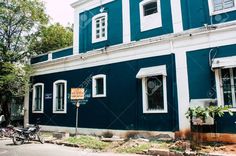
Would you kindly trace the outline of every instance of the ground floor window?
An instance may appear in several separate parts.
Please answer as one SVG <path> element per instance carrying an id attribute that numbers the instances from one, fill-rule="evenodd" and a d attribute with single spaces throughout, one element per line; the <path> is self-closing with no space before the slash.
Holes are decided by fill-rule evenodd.
<path id="1" fill-rule="evenodd" d="M 136 77 L 142 79 L 142 89 L 143 107 L 143 113 L 167 113 L 167 96 L 166 77 L 166 67 L 164 66 L 155 66 L 157 67 L 141 68 Z"/>
<path id="2" fill-rule="evenodd" d="M 220 72 L 220 76 L 222 95 L 224 105 L 232 105 L 235 109 L 236 107 L 236 68 L 230 68 L 226 69 L 221 69 Z"/>
<path id="3" fill-rule="evenodd" d="M 32 109 L 33 113 L 43 113 L 44 97 L 44 84 L 42 83 L 38 83 L 34 85 L 33 88 L 33 105 Z"/>
<path id="4" fill-rule="evenodd" d="M 92 91 L 93 97 L 106 97 L 106 75 L 102 74 L 94 76 L 93 75 L 92 86 Z"/>
<path id="5" fill-rule="evenodd" d="M 66 81 L 62 80 L 60 80 L 55 82 L 54 81 L 54 85 L 53 94 L 54 94 L 53 101 L 54 113 L 66 113 L 66 107 L 67 97 L 66 99 L 67 95 L 67 85 Z"/>

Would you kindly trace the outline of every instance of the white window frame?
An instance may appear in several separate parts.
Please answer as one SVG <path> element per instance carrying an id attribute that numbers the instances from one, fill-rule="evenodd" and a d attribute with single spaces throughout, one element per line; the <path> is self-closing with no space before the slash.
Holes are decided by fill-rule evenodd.
<path id="1" fill-rule="evenodd" d="M 33 85 L 33 99 L 32 102 L 33 100 L 32 105 L 32 113 L 44 113 L 44 84 L 42 83 L 37 83 Z M 36 87 L 38 86 L 42 86 L 42 93 L 41 102 L 42 100 L 41 106 L 41 110 L 40 111 L 36 111 L 35 108 L 36 102 L 35 104 L 35 99 L 36 93 L 35 95 L 36 91 Z"/>
<path id="2" fill-rule="evenodd" d="M 102 13 L 96 15 L 92 17 L 92 43 L 98 43 L 96 42 L 106 41 L 108 37 L 108 16 L 106 12 Z M 96 38 L 96 19 L 100 18 L 104 17 L 105 17 L 105 36 L 103 37 L 102 38 L 100 34 L 100 38 Z M 101 31 L 100 29 L 100 33 L 101 35 Z M 101 22 L 100 25 L 101 27 Z"/>
<path id="3" fill-rule="evenodd" d="M 53 113 L 63 114 L 67 113 L 67 81 L 65 80 L 58 80 L 54 82 L 53 85 Z M 59 83 L 64 83 L 65 88 L 64 91 L 64 98 L 65 96 L 64 101 L 64 111 L 57 111 L 56 108 L 56 96 L 57 92 L 56 89 L 56 85 Z"/>
<path id="4" fill-rule="evenodd" d="M 100 75 L 96 75 L 92 77 L 92 95 L 94 98 L 105 97 L 106 97 L 106 75 L 102 74 L 98 74 Z M 103 90 L 104 90 L 103 94 L 97 94 L 96 91 L 96 79 L 100 79 L 101 77 L 103 80 Z"/>
<path id="5" fill-rule="evenodd" d="M 218 106 L 223 106 L 225 105 L 224 102 L 223 85 L 221 71 L 221 69 L 215 69 L 215 76 L 216 86 L 216 90 L 217 96 Z M 233 105 L 234 108 L 231 108 L 231 111 L 236 112 L 236 103 L 234 99 L 236 98 L 234 94 L 232 97 L 233 98 L 232 101 L 234 102 Z M 235 88 L 231 87 L 232 91 L 233 93 Z M 232 75 L 232 71 L 230 74 Z M 232 83 L 232 79 L 231 77 L 231 81 Z"/>
<path id="6" fill-rule="evenodd" d="M 209 10 L 210 16 L 216 15 L 228 12 L 235 11 L 236 9 L 236 0 L 234 0 L 234 4 L 235 6 L 231 8 L 221 10 L 217 11 L 214 11 L 214 9 L 213 0 L 208 0 Z"/>
<path id="7" fill-rule="evenodd" d="M 144 0 L 139 3 L 140 19 L 140 24 L 141 32 L 142 32 L 162 27 L 162 23 L 161 10 L 161 4 L 160 0 Z M 153 2 L 156 1 L 157 3 L 157 9 L 158 9 L 157 13 L 152 14 L 147 16 L 144 16 L 144 9 L 143 11 L 144 5 L 145 5 L 149 3 Z"/>
<path id="8" fill-rule="evenodd" d="M 159 66 L 149 67 L 145 68 L 141 68 L 139 72 L 137 73 L 136 78 L 141 79 L 142 81 L 142 96 L 143 112 L 144 114 L 151 113 L 168 113 L 167 95 L 167 78 L 166 65 L 161 65 Z M 163 91 L 163 95 L 164 109 L 162 110 L 148 110 L 148 103 L 147 86 L 147 80 L 149 77 L 153 77 L 154 76 L 162 76 L 163 83 L 162 85 Z"/>

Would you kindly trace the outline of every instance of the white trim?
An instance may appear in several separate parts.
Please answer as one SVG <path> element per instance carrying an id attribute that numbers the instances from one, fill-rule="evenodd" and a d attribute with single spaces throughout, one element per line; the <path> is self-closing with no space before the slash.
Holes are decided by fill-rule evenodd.
<path id="1" fill-rule="evenodd" d="M 100 75 L 96 75 L 92 77 L 92 97 L 95 98 L 106 97 L 106 75 L 102 74 L 98 74 Z M 98 79 L 101 78 L 103 79 L 103 89 L 104 93 L 102 94 L 97 94 L 96 91 L 96 79 Z"/>
<path id="2" fill-rule="evenodd" d="M 67 81 L 63 80 L 58 80 L 54 82 L 53 85 L 53 113 L 58 114 L 63 114 L 67 113 Z M 56 85 L 59 83 L 64 83 L 65 88 L 64 89 L 64 111 L 57 111 L 56 108 L 56 92 L 57 94 L 56 89 Z"/>
<path id="3" fill-rule="evenodd" d="M 182 16 L 181 4 L 180 0 L 171 0 L 171 5 L 172 21 L 173 25 L 174 33 L 178 33 L 183 31 Z"/>
<path id="4" fill-rule="evenodd" d="M 141 32 L 147 31 L 150 30 L 157 28 L 162 27 L 161 7 L 161 3 L 160 0 L 144 0 L 139 3 L 140 19 L 140 26 Z M 154 2 L 156 1 L 157 3 L 157 13 L 152 14 L 147 16 L 144 16 L 143 6 L 147 4 L 147 3 Z"/>
<path id="5" fill-rule="evenodd" d="M 74 10 L 74 25 L 73 32 L 74 30 L 73 35 L 73 55 L 75 55 L 79 53 L 79 45 L 80 41 L 79 41 L 80 39 L 79 38 L 80 22 L 80 15 L 78 10 Z"/>
<path id="6" fill-rule="evenodd" d="M 120 130 L 104 129 L 86 128 L 78 128 L 78 130 L 79 134 L 88 135 L 94 135 L 94 134 L 98 136 L 103 136 L 101 135 L 105 133 L 103 132 L 110 132 L 115 136 L 120 136 L 122 138 L 128 135 L 126 134 L 129 133 L 135 132 L 135 134 L 137 134 L 139 133 L 144 135 L 145 134 L 148 136 L 156 136 L 160 134 L 166 134 L 170 136 L 172 138 L 174 138 L 174 132 L 164 131 L 166 132 L 160 131 L 149 131 L 131 130 Z M 73 127 L 68 127 L 54 126 L 40 125 L 41 129 L 44 131 L 60 132 L 64 132 L 75 133 L 75 128 Z"/>
<path id="7" fill-rule="evenodd" d="M 184 50 L 180 49 L 175 51 L 176 72 L 177 89 L 178 105 L 179 124 L 179 129 L 184 131 L 185 130 L 189 130 L 190 126 L 190 122 L 189 121 L 186 117 L 186 115 L 185 115 L 188 110 L 190 102 L 189 99 L 189 89 L 188 78 L 187 61 L 186 54 L 187 50 Z"/>
<path id="8" fill-rule="evenodd" d="M 130 28 L 131 30 L 130 26 L 131 28 L 130 20 L 130 1 L 128 0 L 122 0 L 122 11 L 123 23 L 122 21 L 123 25 L 123 43 L 129 43 L 131 40 L 131 31 Z"/>
<path id="9" fill-rule="evenodd" d="M 225 57 L 217 58 L 213 60 L 212 66 L 213 70 L 215 68 L 232 68 L 236 67 L 236 56 L 232 56 L 228 57 Z"/>
<path id="10" fill-rule="evenodd" d="M 215 78 L 216 86 L 217 100 L 218 106 L 223 106 L 224 105 L 223 94 L 222 89 L 222 85 L 221 70 L 220 69 L 216 69 L 215 72 Z"/>
<path id="11" fill-rule="evenodd" d="M 44 84 L 42 83 L 37 83 L 33 85 L 33 93 L 32 108 L 32 113 L 44 113 Z M 42 91 L 41 95 L 42 93 L 41 102 L 41 111 L 35 111 L 35 104 L 36 106 L 35 102 L 35 98 L 36 94 L 35 95 L 36 91 L 35 89 L 37 86 L 41 86 L 42 87 Z"/>
<path id="12" fill-rule="evenodd" d="M 236 22 L 229 23 L 220 24 L 216 30 L 212 30 L 196 29 L 191 30 L 177 34 L 170 34 L 153 38 L 151 39 L 147 39 L 127 44 L 116 45 L 109 47 L 104 51 L 104 49 L 99 49 L 86 52 L 86 53 L 69 56 L 57 59 L 52 61 L 42 62 L 32 65 L 35 71 L 34 75 L 40 75 L 60 72 L 73 70 L 115 63 L 157 56 L 167 55 L 171 53 L 171 52 L 177 55 L 179 52 L 186 51 L 190 51 L 227 45 L 234 44 L 236 43 L 236 36 L 234 35 L 236 30 Z"/>
<path id="13" fill-rule="evenodd" d="M 236 10 L 236 0 L 234 0 L 234 7 L 230 8 L 217 11 L 214 11 L 213 0 L 208 0 L 209 12 L 210 16 L 221 14 L 229 12 L 234 11 Z"/>
<path id="14" fill-rule="evenodd" d="M 107 12 L 103 12 L 105 13 L 101 13 L 96 15 L 92 17 L 92 43 L 98 43 L 96 42 L 106 41 L 108 37 L 108 16 Z M 100 38 L 96 38 L 96 23 L 97 19 L 99 19 L 100 18 L 105 18 L 105 27 L 104 25 L 105 29 L 105 35 L 103 38 L 101 35 L 102 34 L 101 31 L 101 21 L 100 24 L 100 29 L 99 27 L 100 32 Z"/>
<path id="15" fill-rule="evenodd" d="M 101 5 L 101 0 L 79 0 L 71 4 L 72 7 L 78 10 L 89 10 L 97 7 Z M 102 0 L 102 3 L 103 5 L 111 2 L 115 0 Z"/>
<path id="16" fill-rule="evenodd" d="M 139 77 L 142 78 L 142 93 L 143 109 L 143 113 L 168 113 L 167 98 L 167 88 L 166 79 L 166 75 L 162 75 L 163 84 L 162 85 L 163 93 L 163 97 L 164 109 L 162 110 L 148 110 L 148 109 L 147 105 L 148 106 L 147 89 L 147 78 L 151 76 L 149 75 L 145 77 L 141 76 L 143 77 Z M 159 69 L 163 70 L 162 68 L 166 66 L 164 65 L 160 66 L 150 67 L 149 69 Z M 152 73 L 152 76 L 160 75 L 160 71 L 156 70 L 155 70 L 151 72 L 155 72 L 157 73 Z M 147 69 L 149 68 L 145 68 Z M 161 72 L 163 72 L 162 70 Z"/>
<path id="17" fill-rule="evenodd" d="M 166 65 L 160 65 L 162 66 L 149 67 L 145 68 L 141 68 L 137 74 L 136 77 L 137 78 L 141 79 L 142 78 L 161 75 L 167 76 L 166 69 Z"/>

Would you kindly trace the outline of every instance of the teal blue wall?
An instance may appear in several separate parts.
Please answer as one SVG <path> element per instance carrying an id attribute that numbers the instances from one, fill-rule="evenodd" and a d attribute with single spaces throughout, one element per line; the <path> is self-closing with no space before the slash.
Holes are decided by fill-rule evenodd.
<path id="1" fill-rule="evenodd" d="M 73 48 L 70 48 L 62 50 L 52 53 L 52 59 L 55 59 L 63 57 L 72 55 L 73 53 Z"/>
<path id="2" fill-rule="evenodd" d="M 32 65 L 33 64 L 43 62 L 48 60 L 48 54 L 43 54 L 45 55 L 41 55 L 33 58 L 32 57 L 30 61 Z"/>
<path id="3" fill-rule="evenodd" d="M 221 14 L 214 16 L 210 16 L 209 13 L 208 0 L 181 0 L 182 14 L 184 31 L 185 30 L 193 28 L 203 27 L 205 23 L 206 24 L 215 24 L 222 23 L 230 21 L 236 20 L 236 11 L 229 12 Z"/>
<path id="4" fill-rule="evenodd" d="M 236 45 L 227 45 L 229 46 L 225 46 L 205 49 L 188 52 L 187 53 L 187 60 L 188 76 L 189 88 L 190 100 L 193 99 L 215 98 L 216 98 L 215 76 L 209 65 L 209 53 L 213 48 L 211 56 L 216 58 L 232 56 L 236 56 Z M 227 115 L 222 118 L 216 120 L 217 125 L 213 126 L 205 126 L 203 127 L 203 131 L 207 132 L 211 131 L 212 132 L 216 131 L 220 133 L 236 133 L 236 124 L 234 123 L 236 120 L 236 115 L 232 116 Z"/>
<path id="5" fill-rule="evenodd" d="M 148 38 L 156 36 L 165 35 L 163 34 L 173 33 L 173 28 L 171 11 L 171 7 L 170 0 L 161 0 L 161 4 L 162 22 L 162 27 L 158 28 L 143 32 L 141 32 L 140 23 L 140 17 L 139 4 L 140 0 L 130 0 L 130 10 L 131 34 L 131 40 L 133 41 L 137 41 L 141 39 Z"/>
<path id="6" fill-rule="evenodd" d="M 53 82 L 60 79 L 67 80 L 68 87 L 67 87 L 69 95 L 70 88 L 78 87 L 91 75 L 106 74 L 107 78 L 107 97 L 103 98 L 89 98 L 87 105 L 81 105 L 79 109 L 79 127 L 88 128 L 114 129 L 131 130 L 145 130 L 168 131 L 175 131 L 179 129 L 178 124 L 178 107 L 177 102 L 176 81 L 174 55 L 164 55 L 166 56 L 155 57 L 118 63 L 107 65 L 83 69 L 51 74 L 33 77 L 32 79 L 33 83 L 45 83 L 45 93 L 53 93 Z M 167 85 L 168 107 L 168 113 L 160 114 L 143 114 L 142 103 L 142 85 L 141 80 L 136 78 L 136 75 L 140 68 L 161 65 L 165 64 L 167 67 Z M 30 118 L 29 116 L 30 123 L 34 123 L 39 116 L 43 125 L 75 127 L 75 108 L 68 98 L 67 114 L 52 114 L 52 99 L 45 99 L 44 114 L 31 114 L 32 101 L 30 100 Z M 91 81 L 86 89 L 89 89 L 91 94 Z M 32 91 L 29 98 L 32 99 Z"/>
<path id="7" fill-rule="evenodd" d="M 108 40 L 92 44 L 92 17 L 100 13 L 100 7 L 94 8 L 94 9 L 83 12 L 79 15 L 80 17 L 80 24 L 79 29 L 80 33 L 79 38 L 80 40 L 79 45 L 79 49 L 80 53 L 83 53 L 90 50 L 101 48 L 113 45 L 122 43 L 123 39 L 122 20 L 122 4 L 121 0 L 116 0 L 112 2 L 104 5 L 105 9 L 105 10 L 108 14 Z M 83 20 L 85 19 L 84 16 L 88 20 Z"/>

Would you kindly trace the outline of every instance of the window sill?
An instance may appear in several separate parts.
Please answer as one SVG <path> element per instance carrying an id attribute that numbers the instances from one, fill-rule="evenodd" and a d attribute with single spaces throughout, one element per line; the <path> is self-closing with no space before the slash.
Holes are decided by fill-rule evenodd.
<path id="1" fill-rule="evenodd" d="M 92 41 L 93 44 L 96 43 L 100 42 L 105 41 L 108 39 L 105 37 L 106 38 L 94 39 Z"/>
<path id="2" fill-rule="evenodd" d="M 236 10 L 236 7 L 234 7 L 232 8 L 226 9 L 218 11 L 213 11 L 209 14 L 212 16 L 221 14 L 229 12 L 234 11 Z"/>
<path id="3" fill-rule="evenodd" d="M 45 112 L 41 111 L 32 111 L 32 113 L 37 114 L 43 114 Z"/>
<path id="4" fill-rule="evenodd" d="M 93 98 L 99 98 L 106 97 L 106 95 L 93 95 Z"/>
<path id="5" fill-rule="evenodd" d="M 159 114 L 164 113 L 168 113 L 168 111 L 166 110 L 157 110 L 149 111 L 147 110 L 142 112 L 145 114 L 156 114 L 154 113 Z"/>
<path id="6" fill-rule="evenodd" d="M 64 111 L 53 111 L 54 114 L 66 114 L 68 112 Z"/>

